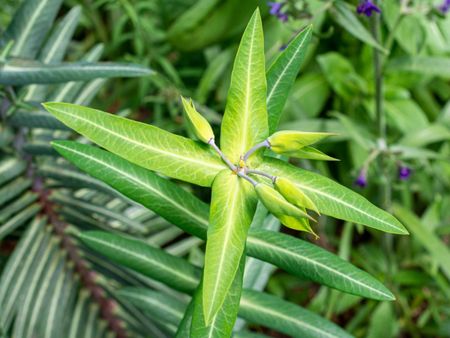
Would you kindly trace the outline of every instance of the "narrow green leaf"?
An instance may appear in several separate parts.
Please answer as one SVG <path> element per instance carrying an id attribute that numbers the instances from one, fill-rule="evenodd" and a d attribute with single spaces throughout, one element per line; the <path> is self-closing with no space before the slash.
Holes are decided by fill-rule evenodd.
<path id="1" fill-rule="evenodd" d="M 3 329 L 4 333 L 8 331 L 18 307 L 21 303 L 25 295 L 25 291 L 28 285 L 30 285 L 39 262 L 39 257 L 43 257 L 44 253 L 49 247 L 50 235 L 48 230 L 44 229 L 45 223 L 45 219 L 36 217 L 29 227 L 19 243 L 19 247 L 15 250 L 12 256 L 2 274 L 0 282 L 2 286 L 0 289 L 0 330 Z"/>
<path id="2" fill-rule="evenodd" d="M 302 308 L 293 304 L 280 299 L 274 296 L 255 291 L 245 290 L 241 301 L 239 314 L 251 322 L 270 327 L 280 331 L 292 337 L 304 338 L 305 337 L 327 337 L 331 338 L 340 337 L 353 337 L 339 327 L 316 314 Z"/>
<path id="3" fill-rule="evenodd" d="M 254 145 L 262 141 L 268 137 L 268 124 L 266 102 L 266 87 L 265 68 L 264 45 L 262 26 L 259 10 L 257 9 L 250 20 L 244 33 L 235 59 L 231 78 L 231 82 L 228 94 L 227 103 L 221 129 L 221 149 L 228 157 L 233 162 L 238 162 L 241 156 Z M 258 152 L 261 157 L 263 152 Z"/>
<path id="4" fill-rule="evenodd" d="M 17 57 L 32 59 L 38 52 L 52 25 L 61 4 L 63 0 L 28 0 L 22 2 L 21 6 L 15 14 L 11 22 L 6 30 L 3 38 L 5 41 L 14 40 L 13 48 L 11 54 Z"/>
<path id="5" fill-rule="evenodd" d="M 26 163 L 13 157 L 4 157 L 0 162 L 0 186 L 9 180 L 21 174 L 26 168 Z"/>
<path id="6" fill-rule="evenodd" d="M 100 63 L 75 62 L 71 63 L 45 64 L 34 61 L 12 59 L 0 65 L 0 84 L 15 85 L 40 84 L 47 84 L 60 83 L 70 81 L 86 81 L 98 78 L 125 77 L 137 77 L 151 75 L 152 71 L 140 65 L 113 63 L 104 62 Z"/>
<path id="7" fill-rule="evenodd" d="M 262 260 L 276 265 L 294 275 L 309 279 L 321 284 L 352 294 L 379 300 L 395 300 L 393 294 L 380 282 L 368 274 L 330 252 L 308 242 L 300 240 L 288 235 L 271 231 L 254 229 L 250 233 L 247 244 L 249 249 L 249 253 Z"/>
<path id="8" fill-rule="evenodd" d="M 182 338 L 189 337 L 191 329 L 192 319 L 194 310 L 195 302 L 195 297 L 193 297 L 189 303 L 186 309 L 185 309 L 183 317 L 178 326 L 177 332 L 176 333 L 175 338 Z"/>
<path id="9" fill-rule="evenodd" d="M 195 302 L 190 333 L 190 338 L 200 338 L 207 337 L 214 338 L 231 337 L 232 332 L 238 313 L 242 289 L 243 275 L 245 263 L 245 254 L 241 259 L 239 266 L 231 286 L 224 299 L 223 305 L 211 320 L 210 324 L 206 325 L 205 320 L 203 293 L 203 284 L 200 284 L 194 297 Z"/>
<path id="10" fill-rule="evenodd" d="M 30 111 L 22 110 L 16 110 L 8 119 L 8 124 L 12 126 L 18 127 L 39 128 L 50 129 L 69 130 L 66 126 L 49 113 L 45 111 L 39 110 Z"/>
<path id="11" fill-rule="evenodd" d="M 126 266 L 146 275 L 158 274 L 160 280 L 169 286 L 181 291 L 191 293 L 196 289 L 198 282 L 198 272 L 195 268 L 185 261 L 169 255 L 163 251 L 152 247 L 142 242 L 118 236 L 110 233 L 94 231 L 82 233 L 78 236 L 83 243 L 109 257 L 115 262 Z"/>
<path id="12" fill-rule="evenodd" d="M 12 217 L 6 222 L 4 224 L 0 224 L 0 241 L 5 237 L 21 226 L 39 212 L 41 208 L 40 204 L 35 203 L 29 206 L 17 214 Z"/>
<path id="13" fill-rule="evenodd" d="M 32 192 L 27 192 L 21 196 L 20 197 L 15 199 L 14 202 L 8 204 L 3 208 L 0 211 L 0 224 L 2 224 L 17 212 L 24 209 L 28 206 L 33 202 L 37 200 L 38 196 L 38 195 Z"/>
<path id="14" fill-rule="evenodd" d="M 0 206 L 5 203 L 14 198 L 31 186 L 31 180 L 22 177 L 18 177 L 18 178 L 4 185 L 0 190 Z"/>
<path id="15" fill-rule="evenodd" d="M 351 34 L 355 37 L 363 42 L 368 44 L 382 52 L 386 53 L 386 50 L 376 41 L 372 35 L 364 26 L 359 20 L 354 13 L 354 12 L 346 2 L 342 1 L 335 1 L 333 4 L 335 9 L 333 17 L 339 25 L 340 25 Z"/>
<path id="16" fill-rule="evenodd" d="M 45 108 L 65 124 L 108 150 L 128 160 L 146 168 L 157 171 L 169 176 L 204 186 L 209 186 L 217 173 L 226 167 L 217 154 L 207 145 L 196 142 L 180 136 L 175 135 L 153 126 L 81 106 L 63 103 L 45 103 Z"/>
<path id="17" fill-rule="evenodd" d="M 52 32 L 39 54 L 39 60 L 44 63 L 54 63 L 59 62 L 63 59 L 68 47 L 79 21 L 81 14 L 81 6 L 76 6 L 72 8 L 56 26 L 52 31 Z"/>
<path id="18" fill-rule="evenodd" d="M 436 234 L 435 234 L 418 219 L 415 215 L 405 208 L 396 204 L 394 207 L 394 213 L 398 218 L 404 222 L 411 233 L 414 239 L 416 239 L 430 254 L 433 260 L 437 263 L 449 280 L 450 280 L 450 251 L 447 245 L 442 242 Z"/>
<path id="19" fill-rule="evenodd" d="M 244 252 L 247 233 L 255 211 L 257 201 L 253 186 L 228 169 L 219 172 L 212 185 L 212 192 L 210 216 L 210 225 L 208 229 L 203 280 L 203 308 L 207 326 L 221 307 L 229 291 L 238 269 L 241 258 Z"/>
<path id="20" fill-rule="evenodd" d="M 78 94 L 85 83 L 78 81 L 71 81 L 56 86 L 49 94 L 47 99 L 48 101 L 63 102 L 73 102 L 78 99 Z M 99 60 L 103 52 L 104 48 L 103 44 L 97 44 L 88 51 L 82 58 L 79 62 L 86 62 L 93 63 Z"/>
<path id="21" fill-rule="evenodd" d="M 71 9 L 52 31 L 52 33 L 41 50 L 40 49 L 38 60 L 45 64 L 61 62 L 66 52 L 79 20 L 81 13 L 81 6 L 76 6 Z M 23 97 L 24 101 L 42 101 L 45 97 L 47 87 L 42 85 L 31 85 L 23 89 L 25 93 Z"/>
<path id="22" fill-rule="evenodd" d="M 281 116 L 282 110 L 302 64 L 312 35 L 312 26 L 309 26 L 297 34 L 297 35 L 288 46 L 277 58 L 267 71 L 267 103 L 269 130 L 270 134 L 276 131 Z"/>
<path id="23" fill-rule="evenodd" d="M 324 214 L 348 221 L 365 225 L 385 232 L 397 234 L 408 234 L 408 232 L 400 222 L 391 215 L 371 203 L 366 199 L 355 192 L 325 177 L 296 167 L 276 159 L 267 158 L 259 169 L 276 176 L 286 177 L 294 182 L 315 204 L 320 212 Z"/>
<path id="24" fill-rule="evenodd" d="M 182 318 L 186 305 L 185 303 L 176 298 L 163 293 L 152 290 L 133 287 L 126 287 L 117 291 L 117 295 L 121 298 L 126 299 L 139 308 L 144 310 L 151 316 L 171 324 L 178 325 Z"/>

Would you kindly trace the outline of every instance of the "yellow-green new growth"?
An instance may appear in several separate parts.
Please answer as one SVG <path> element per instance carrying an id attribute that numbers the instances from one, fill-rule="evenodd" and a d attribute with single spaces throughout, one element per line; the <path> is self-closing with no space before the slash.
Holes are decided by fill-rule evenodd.
<path id="1" fill-rule="evenodd" d="M 274 184 L 276 190 L 289 202 L 300 208 L 306 208 L 314 211 L 319 214 L 320 213 L 317 207 L 313 201 L 302 191 L 297 187 L 296 187 L 294 183 L 287 179 L 282 177 L 277 177 Z"/>
<path id="2" fill-rule="evenodd" d="M 212 129 L 208 121 L 196 110 L 194 105 L 191 99 L 188 100 L 181 96 L 182 102 L 187 120 L 193 131 L 198 139 L 205 143 L 209 143 L 214 138 L 214 134 Z"/>
<path id="3" fill-rule="evenodd" d="M 314 219 L 306 213 L 307 212 L 289 203 L 279 192 L 267 185 L 259 182 L 255 187 L 256 192 L 259 198 L 267 209 L 275 216 L 286 226 L 293 229 L 308 232 L 312 234 L 317 238 L 318 237 L 309 225 L 308 219 L 314 221 Z"/>
<path id="4" fill-rule="evenodd" d="M 270 143 L 270 148 L 275 152 L 281 154 L 293 152 L 317 142 L 329 136 L 335 134 L 329 133 L 313 132 L 309 132 L 291 131 L 287 130 L 285 131 L 280 131 L 275 133 L 268 138 L 268 142 Z"/>

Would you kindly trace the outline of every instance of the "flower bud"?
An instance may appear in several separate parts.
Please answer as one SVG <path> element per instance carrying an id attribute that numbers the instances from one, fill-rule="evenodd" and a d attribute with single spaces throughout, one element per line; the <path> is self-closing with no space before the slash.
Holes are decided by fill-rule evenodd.
<path id="1" fill-rule="evenodd" d="M 285 178 L 281 177 L 277 177 L 274 184 L 276 190 L 289 202 L 300 208 L 306 208 L 314 211 L 319 214 L 320 214 L 317 207 L 313 201 L 291 181 Z"/>
<path id="2" fill-rule="evenodd" d="M 214 134 L 212 129 L 210 125 L 206 119 L 196 110 L 192 100 L 188 100 L 181 96 L 182 102 L 184 107 L 185 115 L 190 126 L 195 134 L 197 138 L 203 142 L 208 143 L 212 139 L 214 139 Z"/>
<path id="3" fill-rule="evenodd" d="M 286 131 L 280 131 L 275 133 L 268 138 L 269 144 L 270 142 L 270 147 L 274 152 L 282 154 L 289 152 L 293 152 L 324 139 L 324 138 L 334 134 L 330 133 L 312 132 Z"/>
<path id="4" fill-rule="evenodd" d="M 309 225 L 308 219 L 315 220 L 306 213 L 307 212 L 291 204 L 278 192 L 276 190 L 265 184 L 259 183 L 254 187 L 259 198 L 267 209 L 275 216 L 286 226 L 296 230 L 305 231 L 314 234 L 317 238 L 317 236 Z"/>

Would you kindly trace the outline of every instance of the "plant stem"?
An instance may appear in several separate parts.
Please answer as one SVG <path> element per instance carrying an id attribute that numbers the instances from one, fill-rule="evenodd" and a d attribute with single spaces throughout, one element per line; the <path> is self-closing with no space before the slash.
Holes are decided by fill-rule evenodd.
<path id="1" fill-rule="evenodd" d="M 253 153 L 262 148 L 270 148 L 270 144 L 268 140 L 264 140 L 263 142 L 257 144 L 247 151 L 245 155 L 244 156 L 243 160 L 246 161 Z"/>
<path id="2" fill-rule="evenodd" d="M 386 170 L 386 153 L 387 148 L 386 131 L 386 124 L 383 103 L 384 98 L 383 95 L 383 74 L 381 54 L 375 47 L 373 50 L 374 73 L 375 83 L 375 105 L 376 119 L 378 131 L 378 145 L 381 151 L 381 155 L 378 160 L 379 168 L 382 178 L 381 187 L 382 205 L 385 209 L 389 208 L 391 201 L 391 191 L 389 174 Z M 380 22 L 380 15 L 373 15 L 371 22 L 371 28 L 374 39 L 379 43 L 381 42 L 380 31 L 381 31 Z"/>
<path id="3" fill-rule="evenodd" d="M 244 179 L 248 181 L 254 186 L 255 186 L 259 183 L 257 182 L 250 177 L 245 174 L 245 173 L 238 171 L 237 174 L 238 176 L 243 178 Z"/>
<path id="4" fill-rule="evenodd" d="M 237 171 L 237 167 L 231 163 L 231 162 L 223 153 L 220 149 L 215 143 L 214 138 L 213 138 L 208 142 L 209 146 L 210 144 L 214 150 L 219 154 L 222 159 L 228 166 L 232 171 Z"/>
<path id="5" fill-rule="evenodd" d="M 251 174 L 253 174 L 263 176 L 270 179 L 273 183 L 274 181 L 275 183 L 276 177 L 264 172 L 257 170 L 252 170 L 250 169 L 246 171 L 246 173 Z"/>

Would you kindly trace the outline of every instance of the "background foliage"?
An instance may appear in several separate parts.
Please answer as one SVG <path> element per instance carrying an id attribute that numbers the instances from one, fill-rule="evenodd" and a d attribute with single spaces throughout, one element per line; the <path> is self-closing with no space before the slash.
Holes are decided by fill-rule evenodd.
<path id="1" fill-rule="evenodd" d="M 183 293 L 193 293 L 192 282 L 199 278 L 197 266 L 202 266 L 204 241 L 186 234 L 166 220 L 63 161 L 49 145 L 49 140 L 76 137 L 39 107 L 41 102 L 52 100 L 88 105 L 152 124 L 178 134 L 189 135 L 182 117 L 179 95 L 190 96 L 218 133 L 239 38 L 257 4 L 262 8 L 267 64 L 271 62 L 298 31 L 312 23 L 314 32 L 306 58 L 286 104 L 280 128 L 339 133 L 320 147 L 340 162 L 293 161 L 296 165 L 323 174 L 353 189 L 395 214 L 410 231 L 411 237 L 389 235 L 324 216 L 320 218 L 317 243 L 380 279 L 398 299 L 394 302 L 378 302 L 332 290 L 250 258 L 246 267 L 256 270 L 245 281 L 246 287 L 265 291 L 310 310 L 334 322 L 356 337 L 441 337 L 450 336 L 450 254 L 448 247 L 450 224 L 450 18 L 436 9 L 440 1 L 381 1 L 381 16 L 374 13 L 370 18 L 356 13 L 356 1 L 288 1 L 282 8 L 289 18 L 287 23 L 270 14 L 265 1 L 103 0 L 46 0 L 46 11 L 36 12 L 36 22 L 21 49 L 2 40 L 1 92 L 0 225 L 0 327 L 9 327 L 3 336 L 26 337 L 35 330 L 50 338 L 65 327 L 69 337 L 131 336 L 173 337 L 189 300 Z M 90 249 L 93 240 L 89 235 L 75 236 L 82 230 L 99 228 L 142 240 L 184 260 L 172 262 L 186 273 L 187 282 L 169 284 L 156 282 L 151 274 L 133 272 L 125 262 L 114 262 Z M 273 326 L 280 319 L 268 314 L 268 319 L 244 312 L 236 327 L 247 329 L 236 336 L 246 337 L 256 333 L 277 337 L 297 331 Z M 64 68 L 44 74 L 39 85 L 20 70 L 34 60 L 57 66 L 64 59 Z M 0 26 L 4 32 L 20 3 L 5 0 L 0 10 Z M 244 297 L 265 309 L 278 303 L 269 295 L 260 299 L 250 292 Z M 98 72 L 84 71 L 78 60 L 95 62 L 100 58 L 117 64 L 101 64 Z M 378 50 L 383 82 L 382 92 L 377 91 L 373 50 Z M 209 190 L 177 182 L 181 186 L 208 203 Z M 3 62 L 7 52 L 15 56 L 20 71 L 9 73 Z M 308 315 L 283 305 L 300 320 Z M 280 224 L 268 218 L 264 227 L 277 229 Z M 366 182 L 365 187 L 354 185 L 355 179 L 362 176 Z M 411 175 L 399 175 L 400 168 L 411 168 Z M 376 114 L 381 101 L 384 121 Z M 149 67 L 155 72 L 151 77 L 143 67 Z M 292 236 L 306 237 L 282 228 Z M 163 259 L 155 250 L 155 261 Z M 131 74 L 139 78 L 122 78 Z"/>

